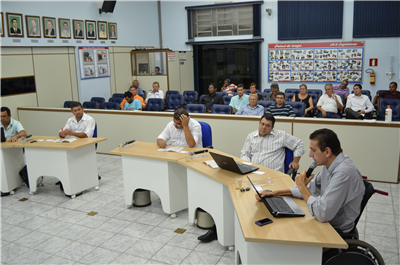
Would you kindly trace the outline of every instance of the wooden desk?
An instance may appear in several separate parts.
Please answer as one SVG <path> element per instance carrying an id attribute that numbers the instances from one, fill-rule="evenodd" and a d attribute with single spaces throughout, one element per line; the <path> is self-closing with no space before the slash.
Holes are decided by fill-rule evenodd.
<path id="1" fill-rule="evenodd" d="M 329 223 L 321 223 L 312 217 L 304 200 L 294 199 L 306 215 L 305 217 L 285 218 L 277 218 L 273 217 L 263 203 L 255 200 L 255 191 L 252 189 L 246 192 L 237 191 L 234 184 L 229 184 L 229 191 L 236 211 L 235 216 L 235 254 L 236 264 L 239 264 L 239 257 L 243 264 L 321 264 L 323 248 L 347 248 L 347 244 L 337 233 Z M 291 188 L 295 185 L 289 176 L 273 175 L 272 180 L 276 185 L 262 187 L 265 189 L 275 190 Z M 260 227 L 255 224 L 256 221 L 267 217 L 271 218 L 274 223 Z M 247 180 L 245 185 L 250 185 Z"/>
<path id="2" fill-rule="evenodd" d="M 28 142 L 24 144 L 20 143 L 15 144 L 14 147 L 21 148 L 25 148 L 25 156 L 27 164 L 30 188 L 30 194 L 34 194 L 37 188 L 36 181 L 41 176 L 55 176 L 60 180 L 63 186 L 65 194 L 70 195 L 74 198 L 76 193 L 94 187 L 98 188 L 99 183 L 98 179 L 97 162 L 95 148 L 95 144 L 106 140 L 106 138 L 80 138 L 73 142 L 69 143 L 61 143 L 47 142 L 46 139 L 59 139 L 59 137 L 41 136 L 33 136 L 29 141 L 43 139 L 43 141 L 32 143 Z"/>
<path id="3" fill-rule="evenodd" d="M 110 152 L 113 154 L 122 156 L 122 163 L 124 183 L 124 187 L 125 201 L 128 208 L 132 206 L 133 200 L 133 194 L 136 189 L 147 189 L 156 192 L 161 199 L 163 211 L 175 217 L 176 212 L 187 208 L 187 186 L 186 169 L 181 165 L 176 162 L 180 159 L 186 159 L 186 153 L 168 152 L 157 151 L 159 148 L 156 143 L 141 142 L 137 141 L 130 148 L 123 150 L 116 148 Z M 194 151 L 204 149 L 202 148 L 194 148 L 184 147 L 183 151 Z"/>
<path id="4" fill-rule="evenodd" d="M 16 143 L 3 142 L 5 143 L 1 143 L 1 154 L 0 152 L 1 158 L 1 183 L 0 190 L 4 193 L 10 192 L 13 193 L 13 190 L 19 186 L 23 183 L 22 179 L 19 175 L 19 171 L 24 167 L 25 163 L 24 159 L 23 150 L 19 148 L 13 148 Z"/>

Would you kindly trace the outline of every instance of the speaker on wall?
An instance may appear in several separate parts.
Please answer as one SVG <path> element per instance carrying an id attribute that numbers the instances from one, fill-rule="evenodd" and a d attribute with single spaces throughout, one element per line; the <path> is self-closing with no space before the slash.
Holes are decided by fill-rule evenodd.
<path id="1" fill-rule="evenodd" d="M 100 15 L 102 12 L 109 13 L 113 13 L 116 3 L 116 0 L 114 1 L 110 1 L 104 0 L 102 6 L 99 10 Z"/>

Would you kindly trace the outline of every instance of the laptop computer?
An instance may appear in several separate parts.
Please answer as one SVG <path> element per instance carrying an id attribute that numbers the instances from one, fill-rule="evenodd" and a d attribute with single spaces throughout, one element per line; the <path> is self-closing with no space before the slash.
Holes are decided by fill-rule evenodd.
<path id="1" fill-rule="evenodd" d="M 263 197 L 262 198 L 260 194 L 248 176 L 247 177 L 252 186 L 267 208 L 274 217 L 301 217 L 305 216 L 305 214 L 297 204 L 296 204 L 292 198 L 284 196 L 284 197 L 277 196 Z"/>
<path id="2" fill-rule="evenodd" d="M 4 127 L 1 127 L 1 142 L 6 142 L 6 140 L 5 136 Z"/>
<path id="3" fill-rule="evenodd" d="M 258 167 L 250 166 L 235 162 L 235 160 L 231 157 L 226 156 L 215 153 L 210 152 L 210 153 L 212 157 L 220 168 L 233 172 L 244 175 L 250 173 L 259 169 Z"/>

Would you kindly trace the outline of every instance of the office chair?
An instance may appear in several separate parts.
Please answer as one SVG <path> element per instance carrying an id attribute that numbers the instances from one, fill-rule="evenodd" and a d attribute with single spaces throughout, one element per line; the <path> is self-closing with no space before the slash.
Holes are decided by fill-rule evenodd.
<path id="1" fill-rule="evenodd" d="M 225 96 L 223 97 L 224 103 L 225 105 L 229 105 L 231 100 L 232 96 Z"/>
<path id="2" fill-rule="evenodd" d="M 72 103 L 77 102 L 75 101 L 65 101 L 64 104 L 64 108 L 71 108 Z"/>
<path id="3" fill-rule="evenodd" d="M 296 117 L 304 117 L 305 109 L 305 103 L 303 102 L 297 102 L 287 101 L 289 102 L 285 102 L 285 104 L 291 105 L 295 113 Z"/>
<path id="4" fill-rule="evenodd" d="M 92 97 L 90 101 L 93 101 L 98 103 L 99 105 L 100 110 L 102 107 L 103 109 L 103 103 L 105 103 L 105 98 L 101 97 Z"/>
<path id="5" fill-rule="evenodd" d="M 250 94 L 250 89 L 245 89 L 245 92 L 244 93 L 248 95 Z"/>
<path id="6" fill-rule="evenodd" d="M 285 148 L 285 153 L 284 168 L 284 172 L 290 176 L 293 180 L 294 182 L 297 172 L 293 168 L 289 168 L 289 164 L 293 161 L 294 156 L 293 151 L 288 148 Z"/>
<path id="7" fill-rule="evenodd" d="M 212 133 L 211 128 L 209 124 L 204 122 L 199 122 L 200 126 L 201 124 L 202 134 L 202 139 L 203 147 L 206 148 L 213 148 L 212 143 Z"/>
<path id="8" fill-rule="evenodd" d="M 286 88 L 284 93 L 286 94 L 287 93 L 292 93 L 299 94 L 300 93 L 300 89 L 294 88 Z"/>
<path id="9" fill-rule="evenodd" d="M 198 95 L 197 91 L 184 91 L 183 94 L 184 103 L 183 103 L 184 105 L 189 104 L 195 104 L 197 103 Z"/>
<path id="10" fill-rule="evenodd" d="M 149 111 L 163 111 L 164 109 L 164 100 L 159 98 L 150 98 L 147 103 L 146 110 Z"/>
<path id="11" fill-rule="evenodd" d="M 115 102 L 106 102 L 104 103 L 103 104 L 103 109 L 105 109 L 118 110 L 119 104 Z"/>
<path id="12" fill-rule="evenodd" d="M 258 95 L 259 93 L 262 97 L 264 101 L 265 100 L 268 94 L 269 93 L 264 92 L 259 92 Z"/>
<path id="13" fill-rule="evenodd" d="M 371 101 L 371 92 L 368 90 L 361 90 L 361 94 L 364 95 L 368 96 Z M 353 94 L 354 94 L 354 90 L 350 93 Z"/>
<path id="14" fill-rule="evenodd" d="M 110 99 L 109 97 L 109 102 L 114 102 L 120 104 L 122 103 L 120 102 L 122 102 L 124 98 L 116 97 L 111 97 Z"/>
<path id="15" fill-rule="evenodd" d="M 216 94 L 222 97 L 225 96 L 229 95 L 225 92 L 217 91 Z"/>
<path id="16" fill-rule="evenodd" d="M 393 99 L 379 98 L 379 105 L 378 116 L 378 120 L 385 120 L 385 113 L 388 106 L 392 109 L 392 121 L 400 121 L 400 99 Z"/>
<path id="17" fill-rule="evenodd" d="M 261 105 L 264 107 L 264 114 L 266 110 L 269 106 L 274 105 L 275 105 L 276 102 L 274 101 L 258 101 L 258 103 L 256 104 Z"/>
<path id="18" fill-rule="evenodd" d="M 205 113 L 205 105 L 203 104 L 187 104 L 186 106 L 185 104 L 185 109 L 190 113 Z"/>
<path id="19" fill-rule="evenodd" d="M 201 102 L 203 98 L 206 94 L 204 94 L 200 96 L 198 103 L 201 104 L 203 104 Z"/>
<path id="20" fill-rule="evenodd" d="M 120 98 L 124 99 L 124 94 L 122 93 L 114 93 L 112 97 L 115 98 Z"/>
<path id="21" fill-rule="evenodd" d="M 285 101 L 292 101 L 293 97 L 297 94 L 294 92 L 286 92 L 285 90 Z"/>
<path id="22" fill-rule="evenodd" d="M 169 112 L 173 112 L 177 110 L 178 109 L 183 107 L 183 96 L 180 94 L 170 94 L 168 98 L 167 100 L 166 98 L 166 104 L 167 106 L 165 111 Z"/>
<path id="23" fill-rule="evenodd" d="M 141 88 L 137 88 L 137 94 L 140 96 L 144 99 L 145 99 L 145 90 L 144 92 Z"/>
<path id="24" fill-rule="evenodd" d="M 271 89 L 264 89 L 263 92 L 268 94 L 269 93 L 271 92 Z"/>
<path id="25" fill-rule="evenodd" d="M 168 109 L 168 103 L 167 103 L 169 99 L 170 95 L 175 94 L 179 94 L 179 91 L 169 90 L 167 92 L 166 90 L 164 105 L 165 108 Z"/>
<path id="26" fill-rule="evenodd" d="M 83 101 L 82 107 L 86 109 L 98 109 L 98 103 L 93 101 L 85 101 L 84 103 Z"/>
<path id="27" fill-rule="evenodd" d="M 211 113 L 216 114 L 232 114 L 232 107 L 228 105 L 223 105 L 216 104 L 212 105 Z"/>

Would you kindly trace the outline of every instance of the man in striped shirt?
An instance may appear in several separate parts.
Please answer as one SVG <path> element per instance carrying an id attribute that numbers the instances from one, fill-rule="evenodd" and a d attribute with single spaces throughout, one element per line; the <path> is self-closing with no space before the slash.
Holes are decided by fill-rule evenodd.
<path id="1" fill-rule="evenodd" d="M 284 172 L 285 148 L 288 148 L 294 152 L 294 159 L 289 165 L 289 167 L 298 170 L 300 157 L 305 153 L 303 141 L 283 131 L 277 130 L 273 130 L 275 122 L 275 118 L 270 114 L 266 114 L 261 117 L 258 130 L 251 133 L 247 136 L 243 149 L 242 149 L 240 158 L 256 164 L 264 166 L 277 171 Z"/>
<path id="2" fill-rule="evenodd" d="M 291 105 L 285 104 L 284 105 L 285 99 L 285 94 L 282 92 L 278 92 L 276 96 L 276 101 L 275 105 L 272 105 L 266 109 L 266 114 L 271 114 L 274 116 L 278 116 L 295 117 L 295 113 Z"/>

